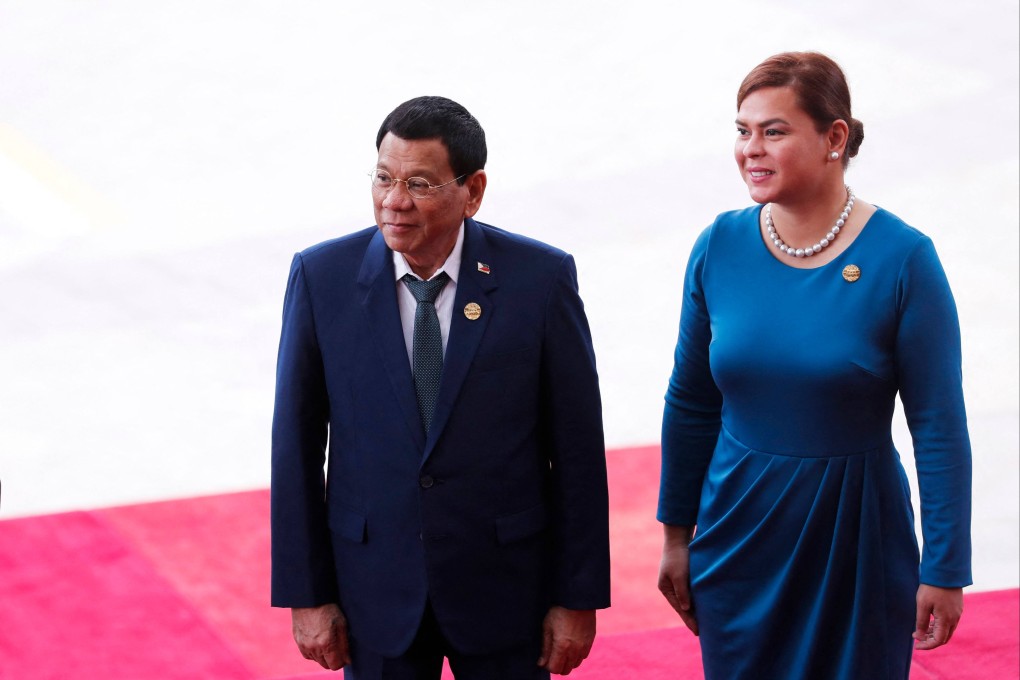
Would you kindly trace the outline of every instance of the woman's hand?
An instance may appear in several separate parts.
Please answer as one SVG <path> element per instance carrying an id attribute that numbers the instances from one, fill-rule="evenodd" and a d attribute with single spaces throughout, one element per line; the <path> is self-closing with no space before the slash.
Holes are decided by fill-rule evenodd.
<path id="1" fill-rule="evenodd" d="M 697 636 L 699 630 L 690 593 L 689 544 L 693 531 L 693 527 L 683 527 L 664 525 L 664 542 L 658 580 L 658 588 L 692 633 Z"/>
<path id="2" fill-rule="evenodd" d="M 944 588 L 921 584 L 917 592 L 916 600 L 917 604 L 916 627 L 913 637 L 916 641 L 914 649 L 923 650 L 934 649 L 948 643 L 959 623 L 963 609 L 962 588 Z"/>

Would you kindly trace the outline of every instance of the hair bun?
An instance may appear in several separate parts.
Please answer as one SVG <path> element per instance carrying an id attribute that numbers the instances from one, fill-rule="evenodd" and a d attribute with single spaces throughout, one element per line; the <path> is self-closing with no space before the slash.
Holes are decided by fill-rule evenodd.
<path id="1" fill-rule="evenodd" d="M 864 126 L 862 122 L 855 118 L 851 118 L 849 122 L 849 135 L 846 148 L 846 155 L 851 158 L 856 156 L 864 139 Z"/>

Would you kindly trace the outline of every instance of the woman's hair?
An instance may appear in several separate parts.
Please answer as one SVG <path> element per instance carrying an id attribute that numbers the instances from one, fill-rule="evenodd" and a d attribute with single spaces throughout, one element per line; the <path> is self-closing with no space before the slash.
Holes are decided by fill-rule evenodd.
<path id="1" fill-rule="evenodd" d="M 851 157 L 855 157 L 864 138 L 863 123 L 851 116 L 851 100 L 848 86 L 844 73 L 837 63 L 825 55 L 815 52 L 786 52 L 770 57 L 754 68 L 743 80 L 737 94 L 737 105 L 738 109 L 746 97 L 758 89 L 770 87 L 789 87 L 797 94 L 797 103 L 814 121 L 819 132 L 827 130 L 835 120 L 842 120 L 848 124 L 849 134 L 842 162 L 845 169 Z"/>

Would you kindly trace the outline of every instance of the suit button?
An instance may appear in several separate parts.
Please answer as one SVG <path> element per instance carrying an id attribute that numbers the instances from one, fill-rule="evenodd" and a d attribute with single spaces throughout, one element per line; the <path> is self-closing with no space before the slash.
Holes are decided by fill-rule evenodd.
<path id="1" fill-rule="evenodd" d="M 431 488 L 434 485 L 435 481 L 430 475 L 425 475 L 420 478 L 419 482 L 421 487 L 425 489 Z"/>

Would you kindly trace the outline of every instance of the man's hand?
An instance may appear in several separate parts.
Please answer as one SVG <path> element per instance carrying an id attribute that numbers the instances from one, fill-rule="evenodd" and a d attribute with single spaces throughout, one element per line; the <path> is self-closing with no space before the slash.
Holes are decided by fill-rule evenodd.
<path id="1" fill-rule="evenodd" d="M 553 673 L 566 675 L 579 666 L 590 652 L 596 633 L 596 614 L 594 610 L 572 610 L 555 606 L 548 611 L 543 623 L 543 645 L 538 664 Z"/>
<path id="2" fill-rule="evenodd" d="M 915 649 L 928 650 L 936 648 L 949 642 L 962 616 L 963 606 L 962 588 L 943 588 L 921 584 L 917 592 L 916 600 L 917 604 L 916 627 L 913 637 L 915 641 Z"/>
<path id="3" fill-rule="evenodd" d="M 684 623 L 695 636 L 700 634 L 690 593 L 689 544 L 692 532 L 691 528 L 664 525 L 664 544 L 659 570 L 658 587 L 671 606 L 679 615 Z"/>
<path id="4" fill-rule="evenodd" d="M 350 663 L 350 658 L 346 620 L 338 605 L 328 604 L 319 607 L 309 608 L 292 608 L 292 627 L 294 639 L 303 656 L 320 664 L 324 669 L 339 670 Z"/>

